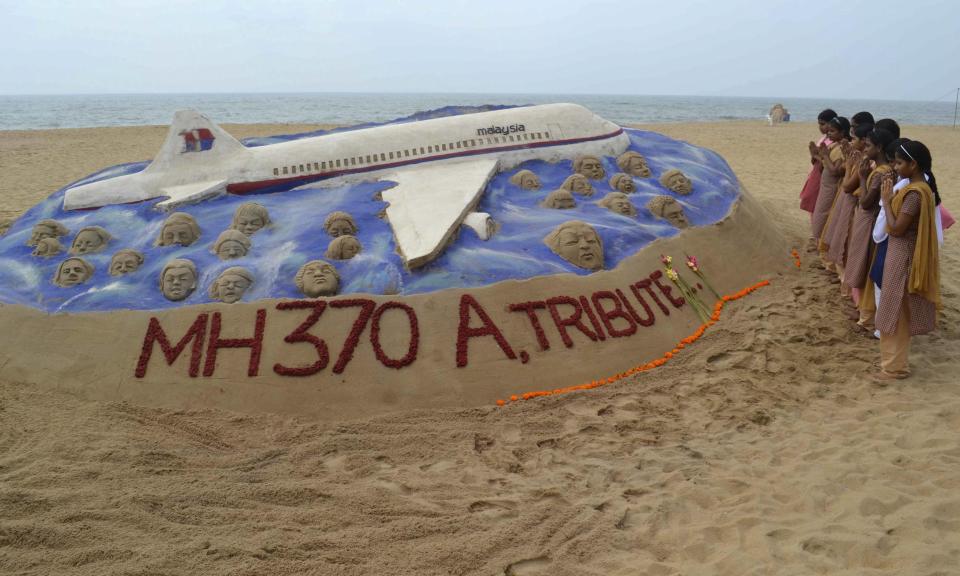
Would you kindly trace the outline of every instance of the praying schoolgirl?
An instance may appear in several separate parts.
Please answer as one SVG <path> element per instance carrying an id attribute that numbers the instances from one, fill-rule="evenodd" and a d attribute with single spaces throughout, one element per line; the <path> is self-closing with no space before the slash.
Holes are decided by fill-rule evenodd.
<path id="1" fill-rule="evenodd" d="M 828 123 L 838 114 L 831 109 L 824 109 L 818 116 L 817 122 L 821 137 L 817 142 L 810 141 L 809 146 L 811 168 L 800 194 L 800 209 L 810 212 L 812 220 L 820 187 L 821 175 L 823 168 L 819 158 L 819 148 L 821 144 L 833 144 L 826 135 Z M 808 243 L 807 251 L 816 251 L 817 239 L 812 236 Z"/>
<path id="2" fill-rule="evenodd" d="M 850 286 L 859 309 L 858 326 L 872 331 L 875 306 L 872 297 L 865 305 L 862 296 L 868 281 L 868 273 L 875 246 L 872 237 L 873 228 L 880 209 L 879 203 L 881 182 L 884 176 L 893 177 L 893 169 L 887 158 L 886 150 L 894 139 L 892 133 L 882 129 L 873 129 L 864 140 L 863 158 L 858 169 L 858 175 L 861 182 L 860 192 L 851 227 L 848 245 L 845 272 L 846 281 Z"/>
<path id="3" fill-rule="evenodd" d="M 826 134 L 832 144 L 821 143 L 818 149 L 820 161 L 823 167 L 820 189 L 818 195 L 811 222 L 811 235 L 822 244 L 817 248 L 821 251 L 821 259 L 826 249 L 822 242 L 822 235 L 833 206 L 839 184 L 844 174 L 844 155 L 842 143 L 846 143 L 849 139 L 849 122 L 845 117 L 836 116 L 827 123 Z M 825 267 L 830 270 L 834 269 L 824 261 Z"/>
<path id="4" fill-rule="evenodd" d="M 880 370 L 875 377 L 881 380 L 905 378 L 910 375 L 908 360 L 911 337 L 932 331 L 935 327 L 937 310 L 940 306 L 939 259 L 936 214 L 940 200 L 936 180 L 932 171 L 932 157 L 927 147 L 918 141 L 905 141 L 895 149 L 894 169 L 907 183 L 895 193 L 892 181 L 885 179 L 881 187 L 881 196 L 888 235 L 886 253 L 882 267 L 881 294 L 875 320 L 880 336 Z"/>
<path id="5" fill-rule="evenodd" d="M 855 301 L 847 300 L 851 293 L 851 287 L 846 278 L 845 273 L 849 235 L 861 188 L 859 173 L 859 167 L 863 158 L 863 151 L 868 133 L 873 132 L 873 125 L 862 123 L 855 128 L 850 145 L 846 152 L 844 175 L 839 187 L 832 214 L 823 236 L 826 248 L 825 259 L 835 267 L 841 282 L 841 295 L 845 304 L 849 304 L 852 317 L 857 313 L 853 310 Z"/>

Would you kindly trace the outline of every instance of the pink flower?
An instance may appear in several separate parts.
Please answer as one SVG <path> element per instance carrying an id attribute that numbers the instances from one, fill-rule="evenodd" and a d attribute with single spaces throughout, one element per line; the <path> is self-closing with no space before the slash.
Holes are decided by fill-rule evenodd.
<path id="1" fill-rule="evenodd" d="M 660 259 L 663 264 L 669 269 L 672 265 L 672 257 L 661 254 Z"/>
<path id="2" fill-rule="evenodd" d="M 699 267 L 697 259 L 693 256 L 687 255 L 687 260 L 686 264 L 692 271 L 697 272 Z"/>

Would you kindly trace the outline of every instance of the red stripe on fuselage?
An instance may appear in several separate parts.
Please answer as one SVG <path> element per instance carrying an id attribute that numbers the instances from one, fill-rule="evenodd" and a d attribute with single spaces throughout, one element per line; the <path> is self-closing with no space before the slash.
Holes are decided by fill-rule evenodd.
<path id="1" fill-rule="evenodd" d="M 529 143 L 493 148 L 487 148 L 476 150 L 466 150 L 458 152 L 443 154 L 403 161 L 327 172 L 316 174 L 308 174 L 260 181 L 232 183 L 227 186 L 227 192 L 240 195 L 253 193 L 262 189 L 287 184 L 292 187 L 346 175 L 383 170 L 397 167 L 453 158 L 516 150 L 566 145 L 599 140 L 616 137 L 623 133 L 623 128 L 605 135 L 537 143 Z"/>

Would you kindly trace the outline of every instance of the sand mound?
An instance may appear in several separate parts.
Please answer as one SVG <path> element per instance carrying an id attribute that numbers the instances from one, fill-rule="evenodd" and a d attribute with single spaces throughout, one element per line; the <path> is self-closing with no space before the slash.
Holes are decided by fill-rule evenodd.
<path id="1" fill-rule="evenodd" d="M 914 377 L 879 387 L 864 377 L 878 355 L 876 343 L 850 330 L 837 314 L 837 290 L 805 258 L 800 274 L 775 275 L 773 284 L 725 307 L 723 320 L 668 365 L 604 388 L 505 406 L 422 410 L 334 423 L 280 415 L 140 407 L 133 403 L 92 401 L 72 390 L 0 379 L 0 572 L 75 574 L 548 574 L 661 575 L 826 574 L 846 576 L 955 573 L 960 546 L 957 526 L 960 396 L 956 382 L 958 259 L 951 230 L 943 253 L 945 316 L 939 332 L 914 343 Z M 797 247 L 804 241 L 809 222 L 791 208 L 809 165 L 802 145 L 817 126 L 789 123 L 781 130 L 759 131 L 749 124 L 670 125 L 661 129 L 721 151 Z M 45 142 L 12 168 L 43 179 L 59 153 L 77 154 L 88 141 L 110 142 L 90 154 L 90 168 L 146 156 L 118 157 L 116 151 L 133 149 L 149 129 L 105 129 L 28 134 Z M 937 179 L 960 182 L 960 145 L 947 129 L 910 127 L 909 133 L 943 151 Z M 19 212 L 40 200 L 24 192 L 43 188 L 20 184 L 4 209 Z"/>

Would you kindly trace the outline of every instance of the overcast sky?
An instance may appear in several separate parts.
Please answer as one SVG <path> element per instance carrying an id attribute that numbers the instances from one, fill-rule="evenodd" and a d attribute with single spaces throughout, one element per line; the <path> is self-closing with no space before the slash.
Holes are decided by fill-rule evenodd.
<path id="1" fill-rule="evenodd" d="M 0 94 L 144 93 L 169 92 L 403 92 L 649 94 L 813 97 L 933 100 L 960 86 L 960 3 L 946 0 L 876 1 L 765 0 L 657 1 L 599 0 L 572 2 L 560 0 L 281 0 L 259 1 L 229 0 L 0 0 Z"/>

